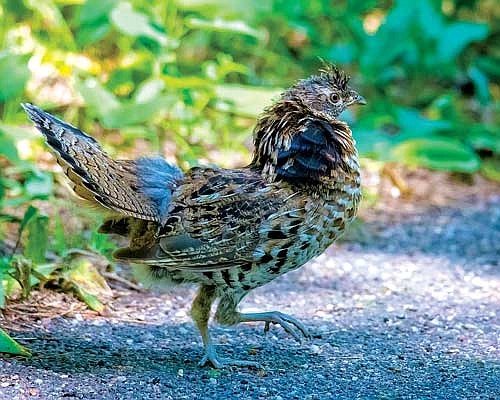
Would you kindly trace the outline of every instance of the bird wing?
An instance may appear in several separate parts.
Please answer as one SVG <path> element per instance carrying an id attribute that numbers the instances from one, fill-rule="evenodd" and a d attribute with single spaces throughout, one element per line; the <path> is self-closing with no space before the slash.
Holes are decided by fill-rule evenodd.
<path id="1" fill-rule="evenodd" d="M 168 216 L 160 231 L 157 239 L 153 246 L 138 250 L 124 248 L 115 252 L 115 257 L 171 269 L 197 271 L 209 271 L 225 269 L 258 261 L 258 255 L 253 254 L 263 235 L 267 235 L 269 231 L 269 218 L 281 208 L 287 195 L 286 190 L 265 182 L 260 175 L 248 170 L 200 169 L 196 168 L 186 179 L 179 195 L 174 199 Z"/>

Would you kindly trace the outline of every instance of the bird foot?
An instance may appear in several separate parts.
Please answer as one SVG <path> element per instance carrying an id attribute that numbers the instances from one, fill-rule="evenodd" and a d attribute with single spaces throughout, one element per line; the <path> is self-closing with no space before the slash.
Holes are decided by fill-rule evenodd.
<path id="1" fill-rule="evenodd" d="M 202 367 L 209 363 L 216 369 L 222 369 L 226 367 L 232 366 L 241 367 L 248 367 L 258 369 L 265 369 L 257 362 L 246 360 L 240 360 L 224 358 L 219 357 L 216 351 L 214 346 L 210 344 L 206 347 L 205 354 L 199 363 L 199 366 Z"/>
<path id="2" fill-rule="evenodd" d="M 276 311 L 271 312 L 253 313 L 246 313 L 240 315 L 242 322 L 259 321 L 264 321 L 265 325 L 264 332 L 267 333 L 270 328 L 270 324 L 278 324 L 297 341 L 301 343 L 301 335 L 306 338 L 310 338 L 312 337 L 308 330 L 300 321 L 289 315 Z"/>

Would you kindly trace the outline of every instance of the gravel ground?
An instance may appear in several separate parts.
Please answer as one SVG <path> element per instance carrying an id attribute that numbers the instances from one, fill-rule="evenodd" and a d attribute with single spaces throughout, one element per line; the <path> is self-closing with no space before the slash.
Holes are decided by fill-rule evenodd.
<path id="1" fill-rule="evenodd" d="M 259 399 L 500 399 L 499 307 L 500 303 L 500 200 L 499 196 L 459 209 L 451 207 L 433 208 L 385 227 L 369 224 L 372 239 L 359 243 L 344 243 L 332 247 L 327 253 L 305 267 L 253 292 L 242 306 L 248 310 L 278 310 L 296 315 L 311 328 L 315 338 L 298 345 L 276 326 L 264 337 L 262 324 L 248 324 L 230 328 L 213 327 L 213 332 L 222 355 L 255 360 L 264 365 L 265 370 L 239 369 L 214 370 L 196 367 L 202 352 L 200 340 L 188 317 L 192 289 L 181 288 L 170 294 L 134 294 L 116 301 L 114 308 L 128 307 L 136 318 L 144 320 L 143 324 L 132 324 L 104 318 L 87 320 L 81 317 L 54 320 L 43 328 L 12 334 L 34 351 L 32 359 L 0 359 L 0 399 L 42 398 L 47 399 Z"/>

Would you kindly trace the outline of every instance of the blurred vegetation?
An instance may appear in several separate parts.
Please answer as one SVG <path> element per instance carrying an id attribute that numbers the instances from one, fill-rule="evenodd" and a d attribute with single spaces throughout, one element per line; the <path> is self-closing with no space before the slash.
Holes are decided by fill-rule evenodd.
<path id="1" fill-rule="evenodd" d="M 5 306 L 5 296 L 28 296 L 31 287 L 49 284 L 71 289 L 96 310 L 101 305 L 73 274 L 96 274 L 75 258 L 75 248 L 96 251 L 109 257 L 114 245 L 93 230 L 92 215 L 66 204 L 52 173 L 53 162 L 18 103 L 28 101 L 59 115 L 97 137 L 112 156 L 131 157 L 148 152 L 158 152 L 185 168 L 198 163 L 217 163 L 224 166 L 241 165 L 249 160 L 250 134 L 257 115 L 286 86 L 317 71 L 322 59 L 339 65 L 353 75 L 353 85 L 369 100 L 369 105 L 343 117 L 351 123 L 362 157 L 465 173 L 480 172 L 491 179 L 500 180 L 500 9 L 496 0 L 294 0 L 242 1 L 226 0 L 2 0 L 0 12 L 0 308 Z M 16 239 L 13 249 L 3 245 L 14 231 Z"/>

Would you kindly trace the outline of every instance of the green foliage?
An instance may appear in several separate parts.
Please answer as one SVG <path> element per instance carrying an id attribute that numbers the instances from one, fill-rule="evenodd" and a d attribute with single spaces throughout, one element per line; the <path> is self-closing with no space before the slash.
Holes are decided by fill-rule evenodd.
<path id="1" fill-rule="evenodd" d="M 6 353 L 23 356 L 28 357 L 32 354 L 24 347 L 11 338 L 5 331 L 0 328 L 0 353 Z"/>
<path id="2" fill-rule="evenodd" d="M 18 123 L 24 120 L 17 104 L 28 82 L 40 80 L 39 69 L 50 69 L 51 79 L 62 80 L 84 99 L 85 107 L 79 111 L 79 124 L 90 130 L 93 117 L 107 130 L 120 129 L 126 144 L 131 144 L 141 136 L 149 141 L 153 149 L 162 151 L 166 141 L 174 142 L 180 164 L 187 166 L 213 148 L 243 153 L 239 156 L 248 159 L 248 154 L 231 139 L 236 134 L 247 135 L 255 117 L 277 92 L 273 87 L 286 87 L 295 79 L 315 72 L 320 63 L 318 57 L 341 64 L 354 72 L 356 84 L 369 100 L 369 105 L 353 122 L 354 131 L 373 131 L 389 151 L 380 157 L 378 140 L 358 134 L 362 154 L 412 163 L 405 152 L 390 150 L 405 140 L 434 136 L 460 142 L 464 153 L 470 149 L 467 130 L 478 124 L 490 129 L 498 141 L 498 129 L 492 129 L 498 122 L 498 78 L 500 74 L 494 10 L 487 0 L 472 2 L 428 0 L 398 0 L 393 3 L 355 0 L 344 1 L 334 6 L 327 0 L 298 0 L 291 5 L 283 0 L 264 2 L 231 2 L 223 0 L 169 2 L 138 0 L 92 0 L 72 2 L 49 0 L 42 2 L 8 0 L 2 11 L 7 23 L 3 35 L 4 51 L 0 53 L 0 73 L 4 119 Z M 42 105 L 64 104 L 46 85 L 49 96 L 42 98 Z M 440 115 L 439 103 L 450 100 L 451 115 Z M 23 96 L 41 103 L 30 88 Z M 69 115 L 77 102 L 66 103 Z M 417 118 L 424 131 L 410 124 Z M 499 152 L 487 146 L 496 158 Z M 409 116 L 399 115 L 406 108 Z"/>
<path id="3" fill-rule="evenodd" d="M 45 215 L 40 215 L 39 213 L 29 221 L 28 230 L 28 236 L 24 250 L 24 256 L 36 264 L 40 264 L 45 262 L 45 255 L 48 245 L 48 217 Z"/>
<path id="4" fill-rule="evenodd" d="M 362 156 L 380 160 L 471 173 L 478 171 L 491 179 L 499 180 L 500 140 L 500 83 L 499 11 L 492 0 L 396 0 L 392 2 L 369 0 L 325 0 L 267 1 L 197 0 L 170 1 L 152 0 L 6 0 L 0 4 L 0 196 L 0 242 L 18 224 L 19 248 L 15 257 L 0 255 L 0 307 L 4 306 L 5 298 L 21 288 L 26 295 L 32 287 L 55 277 L 97 309 L 100 305 L 84 293 L 89 290 L 68 283 L 72 248 L 83 248 L 109 255 L 114 248 L 108 238 L 90 230 L 88 225 L 77 228 L 58 215 L 60 192 L 55 190 L 52 174 L 38 168 L 42 150 L 39 137 L 29 125 L 19 103 L 27 100 L 58 114 L 96 136 L 113 155 L 144 152 L 144 148 L 176 158 L 183 168 L 200 162 L 233 165 L 249 161 L 248 138 L 257 115 L 285 88 L 296 80 L 318 71 L 322 59 L 339 64 L 352 73 L 354 86 L 369 100 L 365 108 L 346 112 Z M 59 259 L 57 266 L 44 260 L 49 253 Z M 55 215 L 48 219 L 39 209 L 52 210 Z"/>
<path id="5" fill-rule="evenodd" d="M 0 53 L 0 76 L 2 77 L 0 87 L 0 102 L 4 102 L 20 95 L 23 91 L 30 75 L 27 65 L 28 56 L 13 54 L 6 51 Z"/>
<path id="6" fill-rule="evenodd" d="M 474 58 L 474 43 L 482 41 L 483 49 L 491 48 L 492 53 L 499 51 L 490 39 L 494 34 L 494 26 L 483 22 L 457 21 L 445 15 L 441 9 L 445 3 L 428 0 L 417 1 L 398 0 L 387 14 L 374 34 L 360 33 L 352 20 L 349 24 L 349 34 L 345 42 L 335 44 L 328 55 L 331 60 L 355 64 L 357 59 L 364 82 L 372 93 L 364 95 L 370 100 L 369 108 L 360 115 L 354 130 L 363 154 L 383 160 L 392 160 L 439 169 L 473 172 L 480 170 L 481 161 L 472 151 L 478 147 L 471 147 L 471 134 L 476 143 L 481 142 L 484 150 L 491 151 L 494 158 L 499 158 L 500 154 L 492 143 L 500 139 L 499 130 L 493 128 L 498 122 L 498 99 L 493 101 L 490 89 L 499 85 L 493 83 L 500 69 L 499 64 L 493 67 L 492 56 L 485 57 L 488 61 L 477 62 Z M 448 6 L 453 5 L 456 16 L 462 3 L 447 2 Z M 380 9 L 371 12 L 372 17 L 377 17 Z M 465 91 L 470 90 L 474 97 Z M 439 142 L 438 149 L 433 148 Z M 494 130 L 495 134 L 486 133 Z"/>
<path id="7" fill-rule="evenodd" d="M 465 147 L 458 141 L 453 141 L 447 138 L 430 138 L 426 139 L 414 139 L 405 141 L 394 148 L 393 153 L 397 159 L 402 158 L 415 165 L 422 165 L 427 167 L 436 169 L 469 173 L 477 171 L 480 164 L 478 156 L 472 150 Z"/>
<path id="8" fill-rule="evenodd" d="M 94 255 L 79 254 L 75 253 L 68 260 L 68 268 L 66 268 L 62 275 L 66 286 L 74 292 L 78 298 L 87 304 L 90 309 L 99 312 L 103 310 L 104 306 L 99 299 L 113 296 L 105 280 L 99 272 L 95 265 L 103 261 Z"/>
<path id="9" fill-rule="evenodd" d="M 6 281 L 9 277 L 8 273 L 9 271 L 10 266 L 9 259 L 6 257 L 1 257 L 0 260 L 0 282 L 3 284 L 0 284 L 0 309 L 4 309 L 6 304 L 5 300 L 6 298 L 6 291 L 4 285 L 4 281 Z"/>

